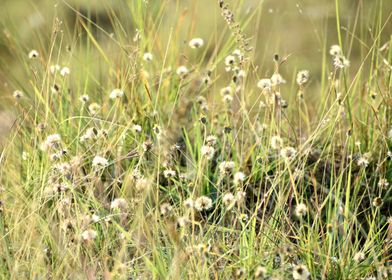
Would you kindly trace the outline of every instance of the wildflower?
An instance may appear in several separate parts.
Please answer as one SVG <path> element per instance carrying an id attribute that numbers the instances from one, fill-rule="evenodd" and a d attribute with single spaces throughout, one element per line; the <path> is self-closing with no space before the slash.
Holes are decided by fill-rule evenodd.
<path id="1" fill-rule="evenodd" d="M 230 104 L 233 100 L 233 97 L 230 95 L 224 95 L 222 99 L 224 103 Z"/>
<path id="2" fill-rule="evenodd" d="M 273 74 L 270 80 L 272 85 L 275 86 L 282 84 L 285 84 L 286 82 L 283 78 L 279 73 L 274 73 L 276 74 Z"/>
<path id="3" fill-rule="evenodd" d="M 232 66 L 235 62 L 235 57 L 232 55 L 230 55 L 226 57 L 225 60 L 225 65 L 228 66 Z"/>
<path id="4" fill-rule="evenodd" d="M 82 95 L 79 99 L 82 103 L 87 103 L 89 100 L 89 96 L 85 94 L 86 95 Z"/>
<path id="5" fill-rule="evenodd" d="M 270 79 L 262 79 L 258 82 L 257 86 L 264 91 L 265 90 L 270 91 L 272 87 L 272 83 Z"/>
<path id="6" fill-rule="evenodd" d="M 136 124 L 134 126 L 133 124 L 132 130 L 137 133 L 141 133 L 142 131 L 142 127 L 140 125 Z"/>
<path id="7" fill-rule="evenodd" d="M 254 275 L 256 279 L 259 278 L 265 278 L 267 274 L 267 270 L 266 268 L 262 266 L 258 266 L 255 270 Z"/>
<path id="8" fill-rule="evenodd" d="M 333 64 L 335 68 L 340 68 L 340 69 L 349 67 L 350 66 L 350 62 L 349 60 L 342 56 L 335 56 L 333 59 Z"/>
<path id="9" fill-rule="evenodd" d="M 82 236 L 81 234 L 83 240 L 87 242 L 88 242 L 96 238 L 97 236 L 97 232 L 95 230 L 89 229 L 84 231 L 83 230 Z"/>
<path id="10" fill-rule="evenodd" d="M 300 218 L 304 217 L 307 213 L 308 209 L 306 205 L 302 203 L 298 203 L 296 207 L 294 213 L 298 218 Z"/>
<path id="11" fill-rule="evenodd" d="M 54 74 L 58 71 L 60 71 L 61 67 L 60 65 L 56 64 L 55 65 L 51 65 L 49 69 L 50 69 L 51 74 Z"/>
<path id="12" fill-rule="evenodd" d="M 242 51 L 238 49 L 234 50 L 232 54 L 238 57 L 239 60 L 242 61 L 244 57 L 244 55 Z"/>
<path id="13" fill-rule="evenodd" d="M 111 203 L 110 208 L 116 210 L 120 210 L 125 211 L 127 207 L 127 201 L 123 198 L 118 198 L 114 199 Z"/>
<path id="14" fill-rule="evenodd" d="M 171 178 L 175 176 L 176 175 L 176 171 L 174 170 L 165 170 L 163 173 L 164 177 L 167 178 Z"/>
<path id="15" fill-rule="evenodd" d="M 204 44 L 204 43 L 203 39 L 199 38 L 195 38 L 193 39 L 189 42 L 189 46 L 193 49 L 199 48 L 203 46 Z"/>
<path id="16" fill-rule="evenodd" d="M 223 196 L 222 201 L 222 203 L 227 207 L 230 209 L 235 203 L 236 201 L 234 195 L 231 193 L 227 193 Z"/>
<path id="17" fill-rule="evenodd" d="M 33 59 L 38 57 L 39 55 L 38 51 L 36 50 L 31 50 L 28 55 L 29 59 Z"/>
<path id="18" fill-rule="evenodd" d="M 183 227 L 190 222 L 189 218 L 185 216 L 181 216 L 183 217 L 178 217 L 177 220 L 177 224 L 181 227 Z"/>
<path id="19" fill-rule="evenodd" d="M 206 140 L 206 144 L 210 146 L 212 146 L 216 144 L 217 142 L 217 137 L 213 135 L 208 135 L 210 136 L 207 136 Z"/>
<path id="20" fill-rule="evenodd" d="M 63 67 L 60 71 L 60 75 L 64 77 L 70 74 L 70 69 L 67 67 Z"/>
<path id="21" fill-rule="evenodd" d="M 232 173 L 231 172 L 234 168 L 235 167 L 235 163 L 232 161 L 224 161 L 220 163 L 219 168 L 220 174 L 223 175 L 228 173 Z"/>
<path id="22" fill-rule="evenodd" d="M 162 132 L 162 130 L 160 126 L 158 125 L 154 125 L 153 129 L 152 129 L 157 136 L 159 136 Z"/>
<path id="23" fill-rule="evenodd" d="M 220 92 L 221 95 L 223 96 L 232 94 L 232 88 L 229 86 L 222 88 Z"/>
<path id="24" fill-rule="evenodd" d="M 92 166 L 95 167 L 106 167 L 108 164 L 109 163 L 107 159 L 103 157 L 96 155 L 98 156 L 95 156 L 92 162 Z"/>
<path id="25" fill-rule="evenodd" d="M 339 45 L 332 45 L 330 49 L 330 55 L 334 56 L 338 56 L 342 55 L 342 51 Z"/>
<path id="26" fill-rule="evenodd" d="M 302 265 L 298 265 L 294 267 L 293 272 L 293 278 L 296 280 L 306 280 L 311 275 L 306 267 L 307 266 Z"/>
<path id="27" fill-rule="evenodd" d="M 206 75 L 207 76 L 204 76 L 202 80 L 204 84 L 208 85 L 209 83 L 210 85 L 211 80 L 210 76 Z"/>
<path id="28" fill-rule="evenodd" d="M 241 214 L 240 214 L 238 218 L 239 220 L 244 222 L 248 220 L 248 218 L 249 218 L 247 214 L 243 213 Z"/>
<path id="29" fill-rule="evenodd" d="M 196 210 L 201 211 L 210 209 L 212 206 L 212 200 L 208 197 L 204 196 L 200 196 L 202 197 L 197 198 L 194 203 L 194 206 Z"/>
<path id="30" fill-rule="evenodd" d="M 24 94 L 23 92 L 19 90 L 15 90 L 13 93 L 13 97 L 16 99 L 20 99 L 23 98 Z"/>
<path id="31" fill-rule="evenodd" d="M 380 188 L 387 188 L 389 185 L 389 183 L 387 179 L 383 178 L 379 180 L 378 185 Z"/>
<path id="32" fill-rule="evenodd" d="M 69 163 L 65 162 L 61 163 L 59 163 L 54 166 L 55 171 L 56 170 L 62 175 L 66 176 L 70 174 L 71 170 L 71 165 Z"/>
<path id="33" fill-rule="evenodd" d="M 84 134 L 80 137 L 80 141 L 83 142 L 87 141 L 88 140 L 92 139 L 96 137 L 98 133 L 97 129 L 94 127 L 90 128 L 88 128 Z"/>
<path id="34" fill-rule="evenodd" d="M 238 78 L 242 79 L 246 77 L 246 73 L 244 69 L 243 71 L 242 69 L 238 71 L 237 76 Z"/>
<path id="35" fill-rule="evenodd" d="M 235 185 L 237 185 L 243 182 L 244 181 L 246 176 L 245 175 L 243 172 L 236 172 L 234 175 L 234 180 L 233 180 Z"/>
<path id="36" fill-rule="evenodd" d="M 377 207 L 381 207 L 383 203 L 383 201 L 381 197 L 376 197 L 375 199 L 374 197 L 373 203 L 372 201 L 373 206 Z"/>
<path id="37" fill-rule="evenodd" d="M 273 136 L 271 139 L 271 145 L 272 149 L 276 150 L 280 149 L 283 145 L 283 141 L 281 137 L 277 136 Z"/>
<path id="38" fill-rule="evenodd" d="M 358 252 L 353 256 L 353 260 L 357 263 L 359 263 L 363 261 L 364 259 L 365 261 L 365 254 L 362 252 Z"/>
<path id="39" fill-rule="evenodd" d="M 177 68 L 176 72 L 178 76 L 182 79 L 184 78 L 188 75 L 189 71 L 186 66 L 181 66 Z"/>
<path id="40" fill-rule="evenodd" d="M 188 209 L 193 208 L 194 206 L 194 200 L 191 198 L 187 198 L 183 203 L 184 207 Z"/>
<path id="41" fill-rule="evenodd" d="M 240 278 L 244 276 L 245 274 L 245 269 L 243 268 L 238 268 L 235 272 L 235 276 L 238 278 Z"/>
<path id="42" fill-rule="evenodd" d="M 280 152 L 280 155 L 285 159 L 290 159 L 295 156 L 296 152 L 296 150 L 292 147 L 287 147 L 283 148 Z"/>
<path id="43" fill-rule="evenodd" d="M 161 215 L 165 216 L 166 215 L 170 213 L 172 211 L 173 207 L 168 203 L 163 203 L 160 207 L 160 211 Z"/>
<path id="44" fill-rule="evenodd" d="M 25 151 L 23 151 L 22 154 L 22 160 L 26 161 L 29 157 L 29 153 Z"/>
<path id="45" fill-rule="evenodd" d="M 110 100 L 111 99 L 121 98 L 124 94 L 124 91 L 120 89 L 115 89 L 113 90 L 112 90 L 109 96 Z"/>
<path id="46" fill-rule="evenodd" d="M 147 179 L 145 178 L 141 178 L 137 180 L 135 186 L 136 190 L 141 191 L 143 191 L 147 189 L 150 183 L 151 182 Z"/>
<path id="47" fill-rule="evenodd" d="M 52 94 L 56 94 L 60 92 L 60 86 L 58 84 L 54 84 L 51 88 L 51 90 Z"/>
<path id="48" fill-rule="evenodd" d="M 236 194 L 236 201 L 239 203 L 241 203 L 245 200 L 246 196 L 246 192 L 242 191 L 238 191 Z"/>
<path id="49" fill-rule="evenodd" d="M 280 106 L 284 109 L 286 109 L 288 106 L 288 102 L 286 100 L 282 99 L 280 102 Z"/>
<path id="50" fill-rule="evenodd" d="M 41 150 L 45 151 L 50 149 L 58 145 L 61 141 L 61 136 L 58 134 L 51 134 L 53 135 L 49 135 L 46 139 L 41 145 Z"/>
<path id="51" fill-rule="evenodd" d="M 211 160 L 214 156 L 215 151 L 214 147 L 207 145 L 205 145 L 201 147 L 201 155 L 205 157 L 209 160 Z"/>
<path id="52" fill-rule="evenodd" d="M 97 222 L 100 220 L 100 216 L 96 214 L 94 214 L 91 216 L 91 220 L 96 223 Z"/>
<path id="53" fill-rule="evenodd" d="M 367 167 L 369 164 L 369 156 L 365 154 L 366 155 L 361 156 L 357 161 L 358 166 L 363 167 Z"/>
<path id="54" fill-rule="evenodd" d="M 297 75 L 296 81 L 299 86 L 302 86 L 306 84 L 309 80 L 310 76 L 310 72 L 307 70 L 302 70 L 298 72 Z"/>
<path id="55" fill-rule="evenodd" d="M 146 52 L 145 54 L 144 52 L 143 59 L 147 62 L 149 62 L 153 60 L 153 56 L 150 52 Z"/>
<path id="56" fill-rule="evenodd" d="M 88 109 L 90 113 L 90 114 L 95 115 L 96 115 L 101 108 L 101 106 L 99 104 L 95 103 L 91 103 L 88 107 Z"/>

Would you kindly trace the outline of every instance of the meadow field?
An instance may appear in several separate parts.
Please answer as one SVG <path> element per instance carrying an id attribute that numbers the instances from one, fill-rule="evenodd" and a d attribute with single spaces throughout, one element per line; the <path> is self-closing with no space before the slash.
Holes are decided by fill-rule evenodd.
<path id="1" fill-rule="evenodd" d="M 1 0 L 0 16 L 0 279 L 292 279 L 296 280 L 317 279 L 392 279 L 392 0 L 31 0 Z"/>

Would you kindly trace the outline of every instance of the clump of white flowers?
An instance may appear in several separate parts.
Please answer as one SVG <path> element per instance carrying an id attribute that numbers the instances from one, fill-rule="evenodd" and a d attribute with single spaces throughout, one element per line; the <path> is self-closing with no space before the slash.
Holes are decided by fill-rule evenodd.
<path id="1" fill-rule="evenodd" d="M 200 196 L 202 197 L 198 197 L 194 202 L 194 208 L 199 211 L 208 210 L 212 207 L 212 202 L 211 198 L 210 198 L 206 196 Z"/>
<path id="2" fill-rule="evenodd" d="M 233 170 L 235 166 L 235 163 L 232 161 L 224 161 L 219 164 L 219 171 L 221 175 L 222 176 L 226 174 L 230 174 Z"/>
<path id="3" fill-rule="evenodd" d="M 31 50 L 28 55 L 29 59 L 34 59 L 40 56 L 39 55 L 39 54 L 37 50 Z"/>
<path id="4" fill-rule="evenodd" d="M 164 216 L 169 214 L 173 209 L 172 205 L 168 203 L 163 203 L 160 207 L 160 211 L 161 215 L 163 215 Z"/>
<path id="5" fill-rule="evenodd" d="M 138 124 L 134 124 L 132 127 L 132 131 L 136 132 L 137 133 L 141 133 L 142 131 L 142 127 Z"/>
<path id="6" fill-rule="evenodd" d="M 191 40 L 190 39 L 189 45 L 192 49 L 201 48 L 204 44 L 204 40 L 201 38 L 195 38 Z"/>
<path id="7" fill-rule="evenodd" d="M 168 169 L 164 171 L 163 174 L 165 178 L 171 178 L 175 176 L 176 174 L 176 172 L 177 171 Z"/>
<path id="8" fill-rule="evenodd" d="M 55 74 L 57 71 L 60 71 L 61 67 L 60 65 L 56 64 L 55 65 L 51 65 L 49 69 L 51 73 L 51 74 Z"/>
<path id="9" fill-rule="evenodd" d="M 176 72 L 178 76 L 182 79 L 183 79 L 188 75 L 189 71 L 187 67 L 185 66 L 181 66 L 177 68 Z"/>
<path id="10" fill-rule="evenodd" d="M 201 148 L 201 154 L 202 156 L 207 158 L 209 160 L 213 159 L 215 152 L 215 150 L 213 146 L 207 145 L 203 145 Z"/>
<path id="11" fill-rule="evenodd" d="M 101 156 L 98 156 L 98 155 L 94 157 L 92 162 L 92 166 L 95 167 L 106 167 L 108 164 L 109 163 L 107 159 Z"/>
<path id="12" fill-rule="evenodd" d="M 271 139 L 271 145 L 272 149 L 277 150 L 282 148 L 283 144 L 283 139 L 279 136 L 272 136 Z"/>
<path id="13" fill-rule="evenodd" d="M 297 73 L 296 81 L 299 86 L 302 86 L 306 84 L 307 83 L 308 83 L 310 76 L 310 72 L 307 70 L 302 70 Z"/>
<path id="14" fill-rule="evenodd" d="M 96 115 L 99 111 L 101 108 L 101 106 L 99 104 L 95 103 L 91 103 L 88 107 L 88 111 L 89 111 L 91 115 Z"/>
<path id="15" fill-rule="evenodd" d="M 46 151 L 58 146 L 61 142 L 61 136 L 58 134 L 54 134 L 47 136 L 46 140 L 41 144 L 41 150 Z"/>
<path id="16" fill-rule="evenodd" d="M 118 198 L 114 199 L 111 203 L 110 207 L 114 210 L 118 210 L 125 211 L 127 207 L 127 201 L 123 198 Z"/>
<path id="17" fill-rule="evenodd" d="M 305 280 L 309 278 L 310 274 L 306 266 L 302 265 L 298 265 L 294 267 L 293 272 L 293 279 L 296 280 Z"/>
<path id="18" fill-rule="evenodd" d="M 97 237 L 97 232 L 95 230 L 89 229 L 84 231 L 83 231 L 81 235 L 82 239 L 86 242 L 89 242 L 93 240 Z"/>
<path id="19" fill-rule="evenodd" d="M 16 99 L 20 99 L 23 98 L 24 94 L 23 92 L 19 90 L 15 90 L 13 93 L 13 97 Z"/>
<path id="20" fill-rule="evenodd" d="M 228 55 L 225 59 L 225 63 L 226 67 L 229 67 L 225 69 L 228 71 L 232 70 L 231 69 L 231 66 L 233 66 L 235 62 L 236 61 L 235 56 L 231 55 Z"/>
<path id="21" fill-rule="evenodd" d="M 367 167 L 369 165 L 370 161 L 370 154 L 366 153 L 364 154 L 358 158 L 357 163 L 358 166 L 363 167 Z"/>
<path id="22" fill-rule="evenodd" d="M 212 146 L 214 146 L 217 142 L 217 137 L 214 135 L 209 135 L 206 137 L 206 141 L 205 141 L 207 145 Z"/>
<path id="23" fill-rule="evenodd" d="M 287 147 L 283 148 L 280 152 L 280 155 L 285 159 L 290 159 L 294 157 L 296 153 L 296 150 L 292 147 Z"/>
<path id="24" fill-rule="evenodd" d="M 92 128 L 88 128 L 84 134 L 80 137 L 80 142 L 85 142 L 89 140 L 94 139 L 98 134 L 98 130 L 94 127 L 90 127 Z"/>
<path id="25" fill-rule="evenodd" d="M 235 185 L 239 185 L 240 183 L 244 182 L 244 181 L 246 177 L 246 175 L 242 172 L 238 171 L 240 172 L 236 172 L 234 175 L 234 179 L 233 181 Z"/>
<path id="26" fill-rule="evenodd" d="M 64 77 L 69 75 L 70 73 L 70 68 L 69 68 L 65 66 L 60 70 L 60 75 Z"/>
<path id="27" fill-rule="evenodd" d="M 365 261 L 365 255 L 364 253 L 360 251 L 361 252 L 358 252 L 354 255 L 353 260 L 357 263 L 359 263 L 363 261 L 364 259 Z"/>
<path id="28" fill-rule="evenodd" d="M 236 201 L 235 196 L 231 193 L 230 192 L 225 194 L 224 194 L 222 198 L 222 201 L 223 205 L 229 209 L 233 207 Z"/>
<path id="29" fill-rule="evenodd" d="M 300 203 L 296 205 L 294 213 L 298 218 L 300 218 L 304 217 L 307 213 L 308 209 L 306 205 L 304 203 Z"/>
<path id="30" fill-rule="evenodd" d="M 194 200 L 192 198 L 188 198 L 183 202 L 183 206 L 187 209 L 190 209 L 194 207 Z"/>
<path id="31" fill-rule="evenodd" d="M 286 80 L 281 76 L 282 75 L 278 73 L 274 73 L 270 79 L 272 87 L 273 86 L 277 86 L 283 84 L 287 83 L 286 82 Z"/>
<path id="32" fill-rule="evenodd" d="M 143 59 L 143 60 L 147 62 L 151 62 L 153 60 L 153 56 L 150 52 L 146 52 L 145 54 L 144 52 Z"/>
<path id="33" fill-rule="evenodd" d="M 110 96 L 109 94 L 110 99 L 114 99 L 123 97 L 124 93 L 124 91 L 120 89 L 116 88 L 117 89 L 113 89 L 110 94 Z"/>
<path id="34" fill-rule="evenodd" d="M 89 96 L 87 94 L 83 94 L 85 95 L 80 96 L 79 100 L 84 104 L 88 102 L 89 100 Z"/>
<path id="35" fill-rule="evenodd" d="M 270 91 L 272 87 L 272 83 L 271 79 L 263 79 L 259 80 L 257 84 L 258 88 L 259 88 L 264 91 Z"/>
<path id="36" fill-rule="evenodd" d="M 350 62 L 343 54 L 342 50 L 339 45 L 332 45 L 330 49 L 330 55 L 331 55 L 333 60 L 333 64 L 335 68 L 341 68 L 339 69 L 345 68 L 350 66 Z"/>

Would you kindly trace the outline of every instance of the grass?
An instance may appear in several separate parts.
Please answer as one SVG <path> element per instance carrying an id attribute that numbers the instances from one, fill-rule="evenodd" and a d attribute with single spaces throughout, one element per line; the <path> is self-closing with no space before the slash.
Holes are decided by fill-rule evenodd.
<path id="1" fill-rule="evenodd" d="M 309 2 L 298 3 L 294 11 L 302 17 L 295 34 L 285 33 L 282 21 L 294 18 L 277 3 L 268 11 L 265 1 L 136 1 L 86 4 L 82 1 L 60 1 L 54 6 L 45 2 L 47 10 L 46 23 L 34 30 L 26 42 L 13 19 L 3 22 L 1 79 L 7 82 L 1 89 L 3 107 L 17 119 L 1 149 L 0 273 L 1 279 L 363 279 L 388 279 L 391 275 L 391 184 L 392 176 L 391 125 L 392 53 L 390 31 L 392 8 L 388 1 L 321 1 L 315 11 L 322 12 L 321 3 L 332 6 L 333 13 L 316 21 Z M 290 50 L 289 36 L 309 43 L 310 48 Z M 203 38 L 201 46 L 189 46 L 192 38 Z M 38 4 L 28 3 L 33 11 L 40 11 Z M 32 57 L 31 49 L 37 50 L 38 56 Z"/>

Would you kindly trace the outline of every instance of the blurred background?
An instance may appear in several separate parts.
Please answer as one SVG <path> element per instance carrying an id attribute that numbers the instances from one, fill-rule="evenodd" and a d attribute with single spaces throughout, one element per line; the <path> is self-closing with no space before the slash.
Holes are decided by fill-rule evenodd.
<path id="1" fill-rule="evenodd" d="M 26 75 L 22 66 L 30 49 L 37 49 L 43 56 L 49 52 L 50 43 L 56 18 L 61 21 L 64 34 L 64 46 L 71 46 L 82 37 L 87 35 L 77 28 L 78 17 L 85 15 L 107 32 L 106 36 L 97 28 L 95 35 L 98 41 L 103 44 L 110 34 L 119 30 L 123 31 L 122 42 L 131 44 L 136 31 L 136 24 L 130 15 L 130 7 L 137 2 L 142 13 L 156 13 L 159 17 L 159 30 L 160 42 L 166 41 L 172 28 L 180 28 L 178 40 L 179 48 L 193 36 L 204 38 L 212 54 L 214 46 L 213 42 L 219 36 L 221 31 L 226 25 L 221 15 L 217 0 L 71 0 L 64 1 L 45 0 L 1 0 L 0 16 L 1 34 L 0 44 L 0 137 L 4 137 L 12 126 L 14 120 L 12 92 L 20 86 L 19 77 Z M 326 46 L 338 43 L 335 0 L 244 0 L 240 1 L 226 0 L 235 12 L 235 17 L 242 25 L 245 33 L 251 40 L 251 44 L 254 48 L 254 62 L 260 67 L 259 75 L 270 75 L 273 70 L 272 57 L 277 53 L 282 56 L 290 55 L 290 60 L 282 74 L 291 77 L 296 70 L 304 68 L 310 70 L 313 77 L 321 76 L 323 59 L 328 51 Z M 340 22 L 344 48 L 351 62 L 353 71 L 374 41 L 374 30 L 384 26 L 380 42 L 387 42 L 391 39 L 392 21 L 386 22 L 392 11 L 392 0 L 339 0 Z M 314 78 L 311 86 L 316 92 L 320 81 Z M 164 43 L 155 45 L 163 56 Z M 81 58 L 75 51 L 72 56 Z M 120 28 L 116 22 L 115 18 L 121 23 Z M 23 49 L 25 54 L 16 53 Z M 313 101 L 318 102 L 316 97 Z"/>

